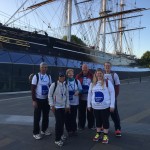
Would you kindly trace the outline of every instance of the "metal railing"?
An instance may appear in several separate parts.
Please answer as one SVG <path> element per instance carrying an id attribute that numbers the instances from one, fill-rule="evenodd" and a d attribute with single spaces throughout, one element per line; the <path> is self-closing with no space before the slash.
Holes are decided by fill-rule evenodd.
<path id="1" fill-rule="evenodd" d="M 121 79 L 121 84 L 126 83 L 130 84 L 131 83 L 139 83 L 146 82 L 150 82 L 150 76 L 144 77 L 139 76 L 139 78 L 130 78 L 122 80 Z"/>

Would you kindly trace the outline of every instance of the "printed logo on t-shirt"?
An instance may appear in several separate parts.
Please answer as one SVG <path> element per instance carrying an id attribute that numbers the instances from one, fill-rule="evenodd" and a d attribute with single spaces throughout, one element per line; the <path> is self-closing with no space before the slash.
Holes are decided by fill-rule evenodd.
<path id="1" fill-rule="evenodd" d="M 91 80 L 91 79 L 86 78 L 88 77 L 83 77 L 82 90 L 82 94 L 88 94 L 89 87 Z"/>
<path id="2" fill-rule="evenodd" d="M 82 85 L 82 93 L 84 94 L 88 94 L 89 86 L 87 85 Z"/>
<path id="3" fill-rule="evenodd" d="M 42 85 L 42 95 L 48 95 L 48 87 L 46 85 Z"/>
<path id="4" fill-rule="evenodd" d="M 98 91 L 96 92 L 95 93 L 95 102 L 102 103 L 104 100 L 104 94 L 102 92 Z"/>
<path id="5" fill-rule="evenodd" d="M 73 95 L 76 93 L 73 91 L 69 91 L 69 100 L 72 101 L 73 99 Z"/>

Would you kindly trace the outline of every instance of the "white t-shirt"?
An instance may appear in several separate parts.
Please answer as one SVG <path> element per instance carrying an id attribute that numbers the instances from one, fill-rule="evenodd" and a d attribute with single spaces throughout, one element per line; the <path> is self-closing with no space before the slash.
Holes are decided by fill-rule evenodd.
<path id="1" fill-rule="evenodd" d="M 116 73 L 112 74 L 114 73 L 110 74 L 112 73 L 108 74 L 104 74 L 104 78 L 110 80 L 113 85 L 114 85 L 115 82 L 115 85 L 120 85 L 120 82 L 119 77 Z M 113 78 L 114 75 L 114 80 Z"/>
<path id="2" fill-rule="evenodd" d="M 82 93 L 81 100 L 86 100 L 87 101 L 88 92 L 91 81 L 91 79 L 86 77 L 83 77 L 82 88 Z"/>
<path id="3" fill-rule="evenodd" d="M 33 85 L 36 85 L 37 83 L 37 85 L 36 89 L 36 98 L 43 99 L 49 98 L 48 97 L 48 95 L 49 87 L 51 83 L 51 77 L 46 74 L 42 75 L 41 73 L 38 73 L 39 78 L 38 85 L 37 82 L 37 78 L 35 74 L 33 77 L 32 82 Z"/>

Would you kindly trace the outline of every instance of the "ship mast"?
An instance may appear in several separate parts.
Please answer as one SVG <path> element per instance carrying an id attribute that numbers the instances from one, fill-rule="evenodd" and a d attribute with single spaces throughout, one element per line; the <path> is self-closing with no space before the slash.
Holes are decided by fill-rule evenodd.
<path id="1" fill-rule="evenodd" d="M 96 47 L 94 48 L 100 48 L 101 51 L 106 52 L 107 52 L 106 44 L 108 44 L 108 39 L 107 34 L 110 34 L 112 37 L 114 49 L 113 48 L 114 52 L 118 52 L 121 54 L 122 54 L 124 50 L 123 47 L 124 46 L 123 41 L 123 36 L 125 36 L 125 32 L 126 32 L 133 30 L 137 30 L 145 28 L 143 27 L 131 29 L 125 29 L 125 27 L 123 25 L 123 20 L 126 19 L 140 16 L 141 15 L 126 17 L 125 14 L 131 14 L 136 12 L 140 12 L 146 10 L 145 8 L 136 8 L 128 10 L 124 10 L 125 2 L 125 0 L 120 0 L 120 10 L 115 12 L 109 10 L 107 6 L 108 2 L 112 0 L 99 0 L 100 4 L 101 2 L 99 14 L 101 16 L 94 18 L 90 18 L 90 17 L 86 20 L 81 20 L 81 21 L 73 23 L 72 22 L 72 6 L 73 0 L 65 0 L 66 13 L 65 16 L 65 25 L 67 28 L 66 33 L 67 37 L 67 41 L 71 41 L 71 27 L 74 25 L 84 24 L 85 23 L 95 21 L 99 21 L 99 28 L 97 25 L 98 29 L 97 35 L 96 39 L 94 36 L 96 43 Z M 46 4 L 48 4 L 58 0 L 45 0 L 45 1 L 38 3 L 28 7 L 27 9 L 23 10 L 24 11 L 31 10 L 31 11 L 20 17 L 10 22 L 8 19 L 7 25 L 9 25 L 16 21 L 22 17 L 33 11 L 38 8 Z M 77 0 L 74 0 L 76 7 L 76 8 L 79 12 L 79 7 L 78 9 L 77 4 L 82 3 L 93 1 L 94 0 L 86 0 L 78 2 Z M 79 19 L 79 20 L 82 19 L 81 15 L 78 11 L 77 15 Z M 117 25 L 111 26 L 111 23 L 115 21 L 116 23 L 117 21 Z M 128 48 L 128 52 L 131 56 L 132 53 L 132 50 Z M 109 27 L 109 32 L 106 31 L 107 27 Z M 113 35 L 117 34 L 117 38 Z M 126 42 L 128 41 L 125 38 Z M 96 32 L 96 30 L 93 31 Z M 113 27 L 115 26 L 116 28 Z M 128 42 L 127 45 L 128 47 Z"/>
<path id="2" fill-rule="evenodd" d="M 123 31 L 125 27 L 123 27 L 123 21 L 122 17 L 123 19 L 123 14 L 120 15 L 119 26 L 118 30 L 119 32 L 119 51 L 121 55 L 123 52 L 123 45 L 122 41 L 123 37 Z M 121 0 L 120 3 L 120 12 L 123 12 L 124 11 L 124 7 L 125 5 L 124 0 Z"/>
<path id="3" fill-rule="evenodd" d="M 106 18 L 103 18 L 101 23 L 103 24 L 101 25 L 102 31 L 102 40 L 103 38 L 102 45 L 102 51 L 105 52 L 106 48 L 106 43 L 105 45 L 106 41 Z M 102 17 L 106 15 L 106 0 L 102 0 L 101 3 L 101 10 L 100 14 Z"/>
<path id="4" fill-rule="evenodd" d="M 67 13 L 66 17 L 67 15 L 66 21 L 67 19 L 67 41 L 69 41 L 70 43 L 71 39 L 71 27 L 72 13 L 72 0 L 66 0 L 67 2 Z"/>
<path id="5" fill-rule="evenodd" d="M 99 38 L 97 37 L 96 44 L 100 46 L 96 46 L 99 47 L 101 51 L 106 52 L 106 45 L 109 42 L 107 37 L 105 36 L 107 35 L 111 35 L 113 43 L 114 51 L 115 52 L 119 52 L 120 54 L 124 53 L 123 46 L 123 37 L 125 37 L 126 45 L 128 48 L 128 54 L 131 55 L 132 55 L 132 51 L 129 47 L 127 39 L 125 36 L 125 32 L 136 30 L 144 29 L 146 27 L 141 27 L 126 29 L 125 28 L 123 24 L 123 20 L 138 17 L 142 15 L 136 15 L 127 17 L 125 14 L 130 14 L 147 10 L 146 8 L 137 8 L 126 10 L 124 10 L 125 2 L 125 0 L 120 0 L 120 10 L 115 12 L 113 12 L 110 10 L 108 8 L 107 4 L 108 4 L 110 0 L 101 0 L 101 5 L 100 16 L 95 18 L 92 18 L 73 23 L 72 25 L 76 25 L 90 22 L 95 21 L 100 21 L 100 24 L 98 30 L 98 34 Z M 111 26 L 111 22 L 115 22 L 119 24 L 118 25 Z M 106 25 L 109 25 L 109 30 L 111 31 L 107 32 L 106 30 L 108 26 Z M 117 33 L 117 37 L 113 36 Z M 118 30 L 118 31 L 116 30 L 117 28 Z M 99 41 L 99 44 L 97 44 L 98 43 Z M 116 28 L 114 27 L 116 26 Z M 116 31 L 113 31 L 114 30 Z"/>

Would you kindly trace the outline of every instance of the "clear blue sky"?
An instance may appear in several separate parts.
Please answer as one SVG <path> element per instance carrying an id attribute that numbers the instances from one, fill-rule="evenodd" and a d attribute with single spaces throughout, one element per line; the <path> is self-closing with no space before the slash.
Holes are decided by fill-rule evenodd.
<path id="1" fill-rule="evenodd" d="M 148 10 L 143 12 L 142 11 L 143 17 L 141 19 L 141 23 L 143 27 L 147 27 L 146 28 L 140 31 L 140 40 L 139 42 L 141 43 L 137 43 L 137 50 L 135 51 L 137 56 L 139 56 L 140 57 L 144 52 L 148 50 L 150 51 L 150 18 L 149 20 L 150 14 L 150 10 Z M 148 0 L 136 0 L 137 2 L 137 6 L 143 8 L 150 8 L 150 1 Z"/>
<path id="2" fill-rule="evenodd" d="M 143 17 L 141 17 L 141 25 L 142 27 L 146 27 L 145 29 L 138 31 L 137 32 L 135 35 L 136 36 L 134 40 L 133 46 L 134 50 L 134 53 L 138 58 L 142 56 L 144 52 L 148 50 L 150 51 L 150 18 L 149 20 L 150 14 L 150 10 L 146 10 L 148 11 L 142 11 Z M 17 0 L 1 0 L 0 9 L 0 10 L 10 15 L 11 15 L 15 12 L 17 8 L 17 3 L 16 5 Z M 130 2 L 134 2 L 136 1 L 137 5 L 137 7 L 146 8 L 150 8 L 150 1 L 148 0 L 128 0 Z M 0 16 L 0 22 L 2 22 L 5 20 L 1 18 L 1 15 Z M 27 0 L 33 2 L 36 0 Z M 20 0 L 21 2 L 26 1 L 24 0 Z M 6 18 L 5 22 L 7 20 Z M 1 12 L 0 13 L 1 14 Z"/>

